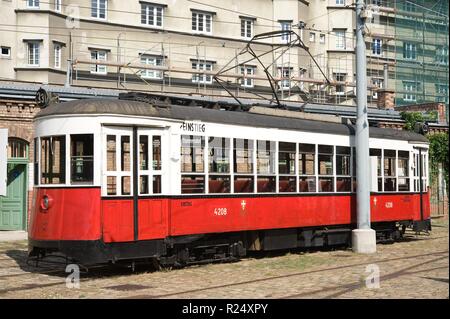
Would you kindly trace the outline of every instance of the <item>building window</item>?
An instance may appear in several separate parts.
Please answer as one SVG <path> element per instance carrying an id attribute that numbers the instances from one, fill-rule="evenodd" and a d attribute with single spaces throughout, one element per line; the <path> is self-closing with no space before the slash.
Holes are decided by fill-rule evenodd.
<path id="1" fill-rule="evenodd" d="M 107 53 L 106 51 L 96 50 L 92 50 L 91 53 L 91 60 L 96 61 L 107 61 Z M 91 65 L 91 73 L 96 74 L 107 74 L 107 68 L 105 65 L 101 65 L 95 64 L 96 65 Z"/>
<path id="2" fill-rule="evenodd" d="M 61 68 L 61 45 L 59 44 L 55 44 L 54 47 L 54 67 L 58 69 Z"/>
<path id="3" fill-rule="evenodd" d="M 286 67 L 279 67 L 279 72 L 281 79 L 279 83 L 279 87 L 281 91 L 282 90 L 290 89 L 290 82 L 291 72 L 292 68 Z"/>
<path id="4" fill-rule="evenodd" d="M 383 4 L 383 0 L 371 0 L 371 4 L 377 6 L 382 6 Z"/>
<path id="5" fill-rule="evenodd" d="M 403 58 L 408 59 L 415 60 L 416 58 L 417 48 L 416 44 L 408 43 L 404 43 L 403 46 Z"/>
<path id="6" fill-rule="evenodd" d="M 436 52 L 436 62 L 437 62 L 442 65 L 448 65 L 448 47 L 446 46 L 438 46 Z"/>
<path id="7" fill-rule="evenodd" d="M 243 19 L 245 18 L 241 19 L 241 37 L 248 39 L 252 38 L 253 36 L 253 25 L 254 21 L 251 19 Z"/>
<path id="8" fill-rule="evenodd" d="M 378 38 L 374 38 L 372 42 L 372 53 L 375 55 L 381 55 L 382 53 L 382 40 Z"/>
<path id="9" fill-rule="evenodd" d="M 314 32 L 310 32 L 309 41 L 311 42 L 315 42 L 315 37 L 316 39 L 315 34 Z"/>
<path id="10" fill-rule="evenodd" d="M 28 48 L 28 65 L 33 66 L 39 66 L 40 60 L 40 42 L 30 42 L 27 44 Z"/>
<path id="11" fill-rule="evenodd" d="M 436 100 L 438 102 L 448 103 L 449 100 L 448 95 L 448 87 L 447 85 L 439 84 L 435 84 L 436 94 L 437 95 Z"/>
<path id="12" fill-rule="evenodd" d="M 58 12 L 61 12 L 61 0 L 55 0 L 54 6 L 54 10 Z"/>
<path id="13" fill-rule="evenodd" d="M 2 46 L 1 49 L 1 57 L 10 57 L 11 55 L 11 49 L 10 47 L 6 47 Z"/>
<path id="14" fill-rule="evenodd" d="M 27 0 L 27 7 L 30 8 L 39 8 L 39 0 Z"/>
<path id="15" fill-rule="evenodd" d="M 403 87 L 404 91 L 403 98 L 405 101 L 410 101 L 415 102 L 416 100 L 416 93 L 418 89 L 418 85 L 417 82 L 405 81 L 403 81 Z"/>
<path id="16" fill-rule="evenodd" d="M 291 29 L 291 22 L 280 22 L 282 32 L 283 31 L 290 31 Z M 282 34 L 281 39 L 284 42 L 289 42 L 291 38 L 290 35 L 291 34 L 287 32 Z"/>
<path id="17" fill-rule="evenodd" d="M 163 58 L 158 56 L 141 55 L 141 63 L 150 66 L 162 66 L 163 64 Z M 163 72 L 155 70 L 144 69 L 140 71 L 140 73 L 143 78 L 156 79 L 162 79 Z"/>
<path id="18" fill-rule="evenodd" d="M 192 31 L 199 33 L 204 33 L 211 34 L 212 32 L 212 15 L 211 13 L 199 12 L 192 12 Z"/>
<path id="19" fill-rule="evenodd" d="M 346 80 L 346 73 L 333 73 L 335 78 L 336 82 L 345 82 Z M 337 85 L 336 86 L 336 94 L 341 95 L 345 94 L 345 85 L 339 84 Z"/>
<path id="20" fill-rule="evenodd" d="M 141 6 L 141 23 L 147 25 L 157 27 L 162 27 L 163 23 L 163 8 L 164 7 L 151 4 L 142 3 Z"/>
<path id="21" fill-rule="evenodd" d="M 91 17 L 101 19 L 106 19 L 107 15 L 107 0 L 91 0 Z"/>
<path id="22" fill-rule="evenodd" d="M 345 30 L 338 30 L 334 31 L 335 35 L 336 43 L 336 49 L 346 49 L 346 45 Z"/>
<path id="23" fill-rule="evenodd" d="M 377 78 L 373 78 L 372 81 L 372 85 L 376 87 L 376 89 L 373 89 L 372 94 L 373 99 L 377 99 L 378 97 L 378 90 L 383 88 L 384 84 L 384 79 Z"/>
<path id="24" fill-rule="evenodd" d="M 325 34 L 320 34 L 319 42 L 322 44 L 325 44 Z"/>
<path id="25" fill-rule="evenodd" d="M 249 75 L 251 76 L 255 75 L 255 70 L 256 68 L 252 66 L 244 66 L 242 67 L 241 68 L 241 75 L 243 75 L 243 77 L 240 82 L 242 87 L 253 87 L 254 85 L 253 79 L 251 78 L 247 78 L 245 77 Z"/>
<path id="26" fill-rule="evenodd" d="M 336 5 L 345 5 L 345 0 L 337 0 L 335 1 Z"/>
<path id="27" fill-rule="evenodd" d="M 194 74 L 192 77 L 192 82 L 195 83 L 202 83 L 211 84 L 212 82 L 212 76 L 209 74 Z M 209 62 L 195 61 L 197 62 L 192 62 L 192 69 L 196 70 L 207 71 L 212 71 L 212 64 L 213 63 Z"/>

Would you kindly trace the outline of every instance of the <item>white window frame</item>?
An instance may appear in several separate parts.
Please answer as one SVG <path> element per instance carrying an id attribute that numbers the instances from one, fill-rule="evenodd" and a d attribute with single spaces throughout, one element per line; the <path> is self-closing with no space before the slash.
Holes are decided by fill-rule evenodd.
<path id="1" fill-rule="evenodd" d="M 312 42 L 316 42 L 316 36 L 315 32 L 310 32 L 309 41 Z"/>
<path id="2" fill-rule="evenodd" d="M 29 66 L 33 66 L 35 67 L 40 65 L 40 41 L 31 41 L 27 42 L 27 63 Z M 30 47 L 33 46 L 33 48 Z"/>
<path id="3" fill-rule="evenodd" d="M 372 85 L 377 87 L 378 89 L 382 89 L 384 86 L 384 79 L 382 78 L 372 78 Z M 373 99 L 377 99 L 378 97 L 378 93 L 375 89 L 372 93 L 372 97 Z"/>
<path id="4" fill-rule="evenodd" d="M 280 25 L 282 31 L 288 30 L 291 30 L 292 28 L 292 23 L 289 21 L 282 21 L 281 20 Z M 290 38 L 290 34 L 282 34 L 281 37 L 281 41 L 284 42 L 289 42 Z"/>
<path id="5" fill-rule="evenodd" d="M 252 75 L 251 76 L 255 75 L 255 73 L 256 67 L 252 66 L 241 66 L 240 68 L 240 72 L 244 77 L 240 79 L 242 80 L 240 82 L 242 87 L 251 88 L 255 87 L 254 86 L 254 79 L 252 78 L 247 78 L 244 76 L 248 75 Z"/>
<path id="6" fill-rule="evenodd" d="M 382 56 L 383 52 L 382 45 L 383 47 L 383 44 L 382 39 L 378 38 L 374 38 L 372 41 L 372 54 L 378 56 Z"/>
<path id="7" fill-rule="evenodd" d="M 291 81 L 290 79 L 293 71 L 292 67 L 279 67 L 278 69 L 281 78 L 289 78 L 287 79 L 281 79 L 279 83 L 279 89 L 282 90 L 289 90 L 291 87 Z"/>
<path id="8" fill-rule="evenodd" d="M 11 56 L 11 47 L 3 46 L 1 46 L 0 49 L 1 49 L 0 52 L 0 56 L 3 58 L 10 58 Z M 8 50 L 8 54 L 3 54 L 3 49 L 7 49 Z"/>
<path id="9" fill-rule="evenodd" d="M 107 20 L 108 4 L 108 0 L 91 0 L 91 17 L 95 19 L 106 20 Z M 104 12 L 104 18 L 100 16 L 101 14 L 101 6 L 100 6 L 102 1 L 104 1 L 105 5 Z M 96 8 L 95 15 L 93 15 L 94 13 L 93 8 L 94 1 L 96 4 Z"/>
<path id="10" fill-rule="evenodd" d="M 104 50 L 91 50 L 90 52 L 91 56 L 91 60 L 98 61 L 107 61 L 108 52 Z M 106 75 L 107 73 L 107 65 L 96 64 L 95 65 L 91 65 L 91 69 L 90 73 L 93 74 L 99 74 Z M 97 55 L 95 56 L 97 57 L 93 58 L 93 54 Z M 101 56 L 104 55 L 104 57 Z"/>
<path id="11" fill-rule="evenodd" d="M 63 1 L 59 0 L 53 0 L 55 1 L 54 4 L 54 10 L 57 12 L 61 12 L 61 2 Z"/>
<path id="12" fill-rule="evenodd" d="M 336 81 L 339 82 L 344 82 L 346 81 L 347 73 L 339 72 L 334 72 L 333 75 Z M 344 85 L 336 85 L 335 89 L 336 95 L 345 95 L 345 87 L 347 87 L 343 84 Z M 342 88 L 342 90 L 339 90 L 338 92 L 338 88 Z M 340 80 L 340 78 L 342 75 L 342 80 Z"/>
<path id="13" fill-rule="evenodd" d="M 57 42 L 54 46 L 54 66 L 56 69 L 60 69 L 61 67 L 61 55 L 62 57 L 61 51 L 62 53 L 62 48 L 61 44 L 57 44 Z"/>
<path id="14" fill-rule="evenodd" d="M 206 34 L 212 34 L 213 30 L 213 25 L 212 20 L 213 14 L 208 12 L 196 11 L 192 11 L 191 29 L 193 33 Z M 209 24 L 209 30 L 207 29 L 208 25 Z M 199 17 L 201 17 L 201 24 Z M 200 30 L 200 26 L 202 27 Z M 208 22 L 209 19 L 209 23 Z"/>
<path id="15" fill-rule="evenodd" d="M 415 102 L 417 101 L 417 96 L 416 96 L 418 88 L 418 82 L 410 81 L 403 81 L 403 87 L 404 91 L 403 98 L 404 101 Z"/>
<path id="16" fill-rule="evenodd" d="M 338 5 L 345 5 L 345 0 L 335 0 L 335 4 Z"/>
<path id="17" fill-rule="evenodd" d="M 38 0 L 29 0 L 25 1 L 27 2 L 27 8 L 31 8 L 38 9 L 40 8 L 40 1 Z"/>
<path id="18" fill-rule="evenodd" d="M 346 37 L 345 35 L 346 31 L 344 30 L 334 30 L 336 41 L 335 45 L 336 49 L 341 50 L 345 50 L 346 48 Z"/>
<path id="19" fill-rule="evenodd" d="M 164 15 L 164 6 L 157 5 L 155 4 L 145 3 L 141 3 L 141 24 L 158 28 L 162 28 L 164 23 L 163 21 Z M 145 23 L 143 20 L 143 15 L 145 9 Z M 151 15 L 153 18 L 153 23 L 150 23 L 150 19 Z M 158 19 L 160 13 L 160 24 L 158 24 Z"/>
<path id="20" fill-rule="evenodd" d="M 319 37 L 319 43 L 324 44 L 325 44 L 325 40 L 326 42 L 325 38 L 325 34 L 320 34 Z"/>
<path id="21" fill-rule="evenodd" d="M 253 37 L 254 29 L 254 20 L 252 19 L 245 18 L 241 18 L 241 37 L 245 39 L 250 39 Z"/>
<path id="22" fill-rule="evenodd" d="M 159 56 L 145 55 L 141 55 L 140 60 L 142 65 L 143 64 L 149 66 L 163 66 L 163 57 Z M 163 77 L 163 73 L 164 72 L 155 70 L 143 69 L 140 74 L 142 78 L 149 79 L 162 79 Z"/>
<path id="23" fill-rule="evenodd" d="M 438 46 L 436 50 L 436 61 L 441 65 L 448 65 L 448 58 L 449 56 L 448 51 L 448 47 L 446 46 Z"/>
<path id="24" fill-rule="evenodd" d="M 192 69 L 195 70 L 212 71 L 213 67 L 213 63 L 208 61 L 205 61 L 199 60 L 197 61 L 192 61 Z M 193 83 L 212 84 L 212 75 L 200 74 L 193 74 L 192 77 L 192 81 Z"/>
<path id="25" fill-rule="evenodd" d="M 417 58 L 417 45 L 413 43 L 408 42 L 404 42 L 403 52 L 403 56 L 405 59 L 412 60 L 416 60 Z"/>

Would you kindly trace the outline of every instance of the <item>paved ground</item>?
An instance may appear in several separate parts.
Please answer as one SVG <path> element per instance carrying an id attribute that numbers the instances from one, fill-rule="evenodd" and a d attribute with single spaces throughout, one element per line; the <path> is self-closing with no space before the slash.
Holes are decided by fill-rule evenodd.
<path id="1" fill-rule="evenodd" d="M 433 230 L 431 235 L 417 235 L 408 232 L 406 240 L 392 244 L 381 244 L 377 246 L 377 253 L 373 255 L 357 255 L 348 250 L 324 251 L 303 253 L 297 252 L 286 253 L 259 258 L 249 258 L 235 263 L 203 265 L 168 271 L 150 271 L 144 268 L 132 273 L 130 269 L 91 269 L 88 274 L 81 274 L 80 288 L 66 288 L 66 274 L 53 268 L 36 269 L 26 265 L 26 257 L 27 245 L 26 241 L 7 242 L 0 243 L 0 298 L 378 298 L 449 298 L 449 230 L 447 221 L 433 222 Z M 380 275 L 379 288 L 366 288 L 366 278 L 378 271 Z M 376 280 L 369 282 L 376 287 Z"/>

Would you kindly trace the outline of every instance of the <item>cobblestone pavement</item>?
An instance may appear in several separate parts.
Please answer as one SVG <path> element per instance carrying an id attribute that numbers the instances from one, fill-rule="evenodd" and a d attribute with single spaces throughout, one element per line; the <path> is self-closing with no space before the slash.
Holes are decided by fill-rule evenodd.
<path id="1" fill-rule="evenodd" d="M 377 245 L 377 253 L 372 255 L 353 254 L 350 249 L 344 250 L 305 252 L 293 252 L 274 255 L 267 254 L 264 258 L 248 258 L 234 263 L 202 265 L 173 270 L 153 271 L 140 267 L 134 273 L 128 268 L 106 268 L 90 269 L 88 274 L 81 273 L 80 287 L 69 289 L 66 285 L 66 276 L 63 265 L 58 269 L 46 267 L 37 269 L 26 264 L 27 242 L 23 241 L 0 243 L 0 298 L 378 298 L 449 298 L 449 254 L 448 250 L 449 230 L 447 221 L 433 222 L 433 230 L 430 236 L 407 233 L 406 239 L 398 243 Z M 366 288 L 366 278 L 379 271 L 380 275 L 379 288 Z"/>

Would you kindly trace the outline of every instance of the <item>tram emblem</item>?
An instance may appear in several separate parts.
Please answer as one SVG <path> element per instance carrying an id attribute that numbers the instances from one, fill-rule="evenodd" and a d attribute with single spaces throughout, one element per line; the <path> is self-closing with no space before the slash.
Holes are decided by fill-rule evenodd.
<path id="1" fill-rule="evenodd" d="M 243 200 L 241 202 L 242 211 L 245 211 L 246 206 L 246 202 L 247 201 Z"/>

